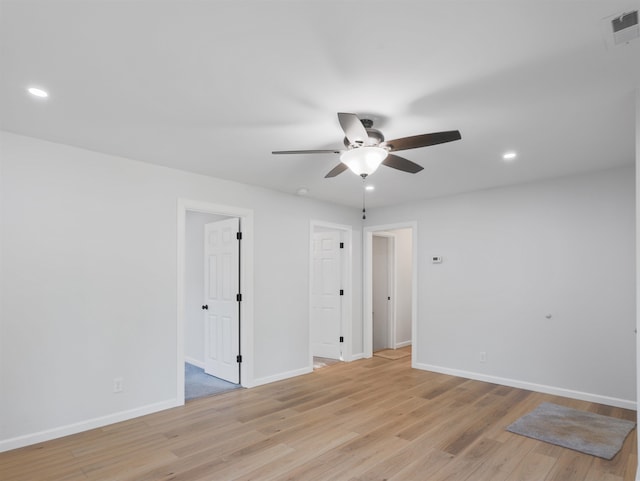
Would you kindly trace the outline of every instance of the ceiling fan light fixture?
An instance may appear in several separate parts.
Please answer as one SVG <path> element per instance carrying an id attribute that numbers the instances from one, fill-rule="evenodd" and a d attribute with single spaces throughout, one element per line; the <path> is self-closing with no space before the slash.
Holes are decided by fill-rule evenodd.
<path id="1" fill-rule="evenodd" d="M 360 176 L 367 176 L 373 173 L 385 159 L 389 152 L 383 148 L 375 146 L 365 146 L 348 150 L 341 154 L 340 159 L 351 171 Z"/>

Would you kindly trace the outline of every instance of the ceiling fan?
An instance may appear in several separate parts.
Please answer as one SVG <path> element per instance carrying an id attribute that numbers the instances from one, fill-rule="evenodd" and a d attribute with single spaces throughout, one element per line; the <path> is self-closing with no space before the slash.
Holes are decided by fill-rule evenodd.
<path id="1" fill-rule="evenodd" d="M 383 134 L 378 130 L 373 128 L 373 121 L 369 119 L 361 119 L 354 113 L 338 113 L 339 122 L 345 134 L 344 143 L 346 150 L 303 150 L 273 151 L 272 154 L 340 154 L 340 163 L 324 176 L 327 178 L 334 177 L 348 169 L 365 178 L 376 170 L 380 164 L 405 172 L 414 174 L 421 171 L 423 167 L 409 160 L 391 153 L 392 152 L 429 146 L 454 141 L 462 139 L 459 130 L 423 134 L 385 141 Z"/>

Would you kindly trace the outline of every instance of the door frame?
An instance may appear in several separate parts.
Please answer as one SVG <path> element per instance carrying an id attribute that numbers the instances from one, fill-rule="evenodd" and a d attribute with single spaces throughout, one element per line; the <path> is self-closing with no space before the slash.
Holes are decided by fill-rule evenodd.
<path id="1" fill-rule="evenodd" d="M 186 216 L 188 211 L 226 216 L 239 218 L 242 237 L 240 248 L 241 265 L 240 270 L 240 287 L 242 295 L 240 341 L 242 360 L 240 366 L 241 386 L 250 386 L 253 382 L 253 356 L 254 348 L 253 344 L 254 324 L 253 285 L 254 273 L 253 250 L 253 210 L 244 208 L 236 207 L 183 198 L 178 198 L 177 203 L 177 306 L 176 329 L 176 356 L 177 376 L 176 397 L 177 405 L 184 405 L 184 365 L 185 293 L 186 283 L 185 279 L 186 229 Z"/>
<path id="2" fill-rule="evenodd" d="M 373 236 L 376 232 L 410 228 L 412 233 L 412 293 L 411 316 L 411 331 L 412 353 L 411 359 L 412 367 L 416 367 L 418 357 L 417 326 L 418 305 L 417 300 L 418 250 L 418 225 L 417 221 L 400 222 L 402 223 L 371 226 L 365 227 L 363 231 L 363 282 L 364 286 L 363 293 L 363 352 L 365 359 L 373 356 L 372 341 L 373 326 L 372 311 L 373 306 L 372 299 L 372 246 Z"/>
<path id="3" fill-rule="evenodd" d="M 341 328 L 345 341 L 341 346 L 342 360 L 348 362 L 353 360 L 352 307 L 352 301 L 354 292 L 352 282 L 352 257 L 353 253 L 352 230 L 351 226 L 315 220 L 311 220 L 309 232 L 309 305 L 308 324 L 308 339 L 309 367 L 313 370 L 313 358 L 311 328 L 312 316 L 312 303 L 311 303 L 313 283 L 313 235 L 316 229 L 340 231 L 341 235 L 341 239 L 345 244 L 341 258 L 341 280 L 344 287 L 345 291 L 341 304 Z"/>
<path id="4" fill-rule="evenodd" d="M 397 294 L 396 273 L 396 237 L 393 233 L 376 231 L 372 233 L 372 257 L 373 255 L 373 237 L 382 237 L 387 239 L 387 278 L 388 294 L 392 299 L 386 304 L 387 308 L 387 340 L 388 348 L 394 349 L 396 344 L 396 298 Z M 372 269 L 372 292 L 373 294 L 373 267 Z M 372 297 L 372 313 L 373 311 L 373 295 Z M 372 343 L 373 341 L 373 326 L 372 328 Z M 372 318 L 372 327 L 373 325 L 373 316 Z"/>

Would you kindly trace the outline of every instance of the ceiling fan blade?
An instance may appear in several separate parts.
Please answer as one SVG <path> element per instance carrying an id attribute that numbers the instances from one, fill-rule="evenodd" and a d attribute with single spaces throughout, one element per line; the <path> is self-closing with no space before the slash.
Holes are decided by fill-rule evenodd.
<path id="1" fill-rule="evenodd" d="M 414 174 L 423 170 L 423 167 L 417 164 L 402 157 L 392 154 L 388 154 L 388 155 L 382 163 L 382 164 L 395 169 L 405 172 L 412 173 Z"/>
<path id="2" fill-rule="evenodd" d="M 369 136 L 363 124 L 356 114 L 348 113 L 338 113 L 339 122 L 347 138 L 351 144 L 355 144 L 364 145 L 368 140 Z"/>
<path id="3" fill-rule="evenodd" d="M 329 173 L 325 175 L 325 178 L 329 178 L 334 177 L 348 169 L 347 165 L 343 163 L 339 163 L 337 166 L 332 169 Z"/>
<path id="4" fill-rule="evenodd" d="M 391 140 L 384 143 L 384 145 L 391 151 L 405 150 L 422 147 L 430 146 L 443 143 L 459 140 L 461 139 L 461 133 L 457 130 L 452 131 L 448 131 L 424 134 Z"/>
<path id="5" fill-rule="evenodd" d="M 319 154 L 326 153 L 339 154 L 342 152 L 339 150 L 291 150 L 287 151 L 272 151 L 272 154 Z"/>

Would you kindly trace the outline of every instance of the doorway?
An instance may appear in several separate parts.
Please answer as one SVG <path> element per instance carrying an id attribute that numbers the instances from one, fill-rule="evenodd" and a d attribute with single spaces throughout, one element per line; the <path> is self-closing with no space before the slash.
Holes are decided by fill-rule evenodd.
<path id="1" fill-rule="evenodd" d="M 252 294 L 253 280 L 253 246 L 252 242 L 253 214 L 251 210 L 181 199 L 178 203 L 178 305 L 177 328 L 177 387 L 176 394 L 178 405 L 184 404 L 185 398 L 194 398 L 189 394 L 185 395 L 186 379 L 196 383 L 194 392 L 214 393 L 250 384 L 253 371 L 252 357 L 253 309 Z M 226 383 L 205 374 L 212 352 L 226 365 L 221 365 L 231 377 L 222 370 L 221 378 L 229 378 L 232 383 Z M 234 246 L 234 252 L 219 251 L 207 246 L 208 240 L 223 239 L 232 235 L 233 239 L 226 244 Z M 222 336 L 232 326 L 235 336 Z M 225 305 L 220 304 L 221 297 L 229 298 Z M 222 274 L 231 274 L 224 283 Z M 211 287 L 211 283 L 223 282 L 220 286 Z M 211 294 L 212 289 L 220 291 L 221 295 Z M 236 232 L 241 232 L 241 239 L 236 238 Z M 206 275 L 212 269 L 213 274 Z M 217 342 L 224 338 L 224 343 Z"/>
<path id="2" fill-rule="evenodd" d="M 185 297 L 186 301 L 184 333 L 185 373 L 185 400 L 190 400 L 232 390 L 239 387 L 239 364 L 234 360 L 238 350 L 239 322 L 239 312 L 235 297 L 239 289 L 238 281 L 240 262 L 236 234 L 240 229 L 239 218 L 200 212 L 187 211 L 185 222 Z"/>
<path id="3" fill-rule="evenodd" d="M 309 361 L 311 366 L 321 367 L 335 361 L 351 360 L 352 345 L 351 300 L 353 295 L 351 285 L 351 267 L 352 245 L 351 227 L 318 221 L 312 221 L 310 227 L 309 338 Z"/>
<path id="4" fill-rule="evenodd" d="M 395 254 L 395 238 L 394 234 L 377 232 L 373 234 L 372 243 L 372 348 L 374 352 L 386 349 L 395 349 L 395 310 L 393 306 L 396 300 L 395 291 L 395 280 L 393 276 L 395 272 L 394 258 Z"/>
<path id="5" fill-rule="evenodd" d="M 376 350 L 410 348 L 412 355 L 412 366 L 417 358 L 416 328 L 417 308 L 417 255 L 416 251 L 417 239 L 417 225 L 414 221 L 401 224 L 374 226 L 365 228 L 364 237 L 364 309 L 363 344 L 365 357 L 371 357 Z"/>

